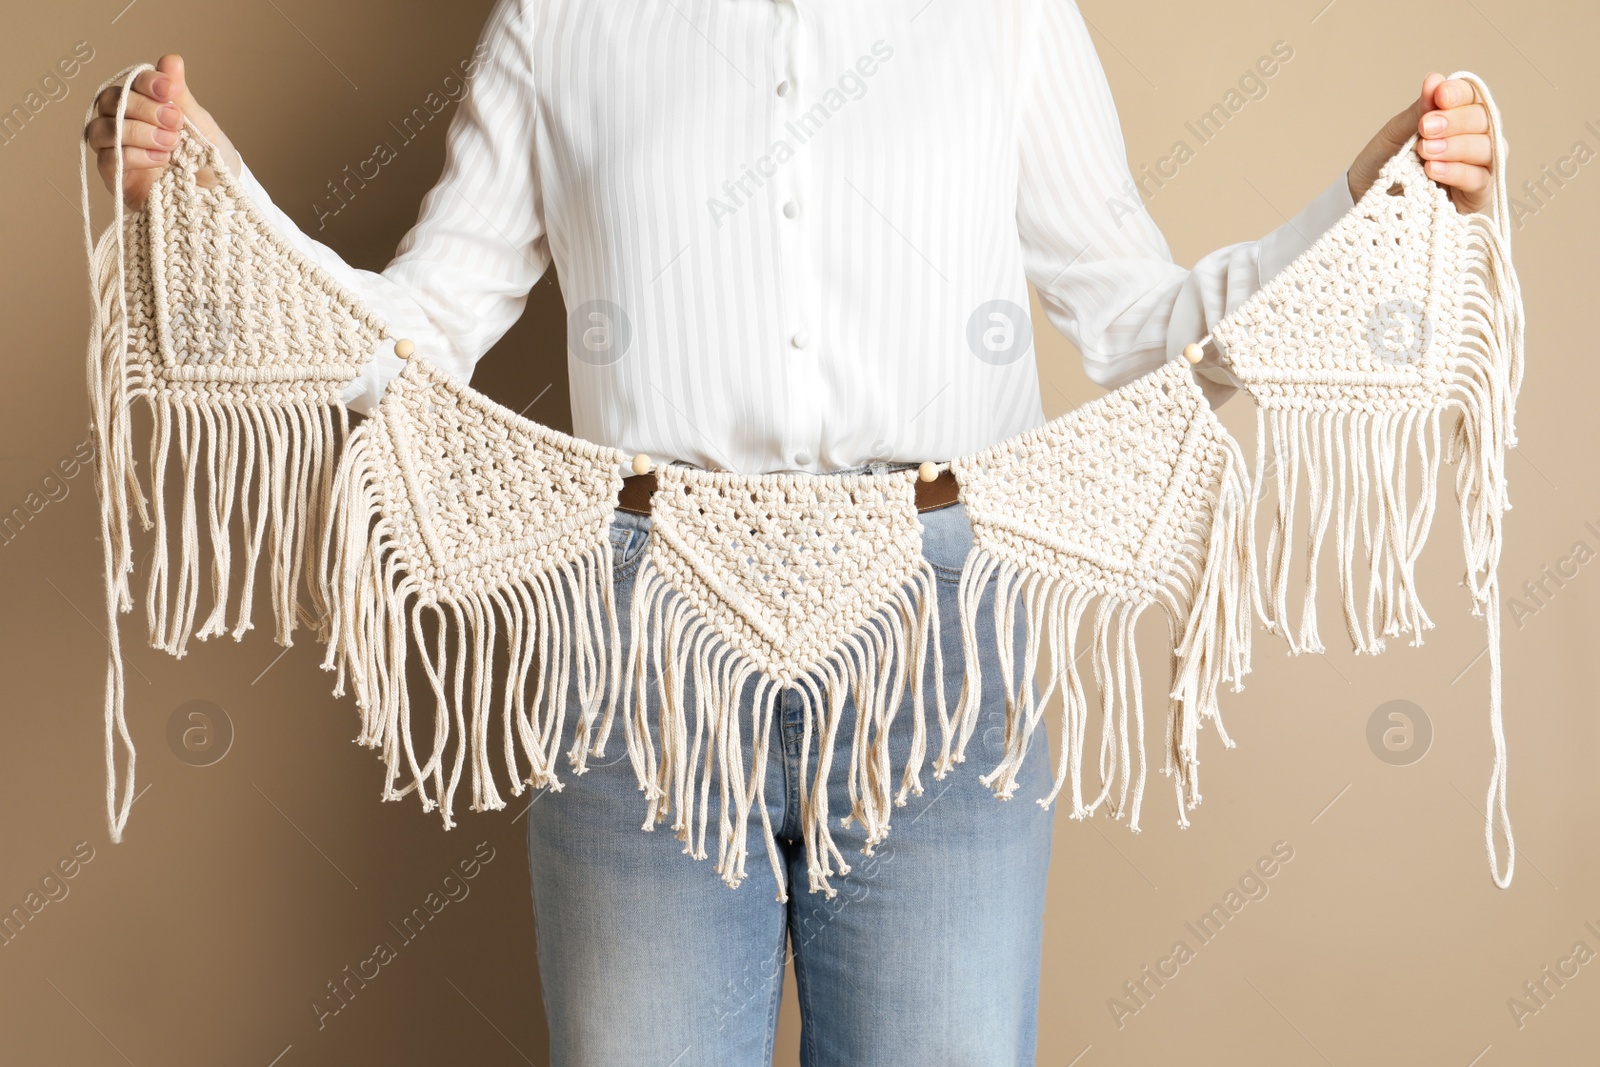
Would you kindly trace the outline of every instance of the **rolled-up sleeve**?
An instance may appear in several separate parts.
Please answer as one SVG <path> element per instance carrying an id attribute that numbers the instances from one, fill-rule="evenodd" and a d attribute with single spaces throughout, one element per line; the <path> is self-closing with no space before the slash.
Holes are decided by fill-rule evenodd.
<path id="1" fill-rule="evenodd" d="M 242 164 L 241 186 L 286 240 L 330 273 L 401 336 L 412 340 L 430 362 L 465 382 L 478 361 L 520 317 L 530 291 L 550 264 L 538 179 L 535 96 L 526 0 L 498 0 L 465 67 L 466 87 L 448 129 L 442 174 L 421 202 L 418 219 L 399 244 L 393 260 L 379 273 L 351 267 L 331 248 L 306 234 L 276 205 L 247 164 Z M 368 414 L 403 364 L 393 353 L 393 338 L 382 342 L 343 397 L 353 409 Z"/>
<path id="2" fill-rule="evenodd" d="M 1108 389 L 1124 384 L 1174 357 L 1303 251 L 1354 205 L 1343 171 L 1297 215 L 1263 237 L 1220 247 L 1186 269 L 1174 263 L 1166 239 L 1148 212 L 1130 172 L 1115 102 L 1083 17 L 1072 0 L 1035 0 L 1030 13 L 1031 33 L 1023 69 L 1019 141 L 1018 223 L 1027 273 L 1051 322 L 1080 350 L 1087 376 Z M 1209 348 L 1200 366 L 1201 385 L 1214 407 L 1227 399 L 1239 386 Z"/>

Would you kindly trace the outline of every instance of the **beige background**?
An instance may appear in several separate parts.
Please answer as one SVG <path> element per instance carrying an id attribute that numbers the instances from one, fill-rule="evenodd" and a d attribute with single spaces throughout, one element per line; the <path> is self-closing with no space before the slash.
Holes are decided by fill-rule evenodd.
<path id="1" fill-rule="evenodd" d="M 1205 736 L 1205 802 L 1191 831 L 1177 831 L 1165 790 L 1153 790 L 1145 834 L 1058 818 L 1038 1043 L 1040 1064 L 1577 1064 L 1598 1060 L 1600 869 L 1596 859 L 1596 611 L 1600 606 L 1600 490 L 1595 481 L 1595 226 L 1600 197 L 1600 88 L 1590 55 L 1600 27 L 1592 4 L 1479 0 L 1450 5 L 1260 0 L 1154 6 L 1083 0 L 1120 107 L 1132 168 L 1154 162 L 1280 38 L 1295 57 L 1149 202 L 1180 263 L 1271 229 L 1325 185 L 1434 69 L 1475 69 L 1493 85 L 1511 128 L 1510 183 L 1530 208 L 1515 238 L 1530 327 L 1502 584 L 1509 596 L 1540 580 L 1547 592 L 1505 618 L 1506 718 L 1519 863 L 1512 891 L 1494 890 L 1482 856 L 1482 795 L 1490 760 L 1482 623 L 1467 614 L 1449 485 L 1424 565 L 1425 601 L 1437 624 L 1424 644 L 1360 662 L 1341 646 L 1331 599 L 1323 618 L 1330 652 L 1293 661 L 1262 633 L 1250 686 L 1225 704 L 1234 752 Z M 102 811 L 100 577 L 90 476 L 45 482 L 85 436 L 83 344 L 86 316 L 73 143 L 91 89 L 126 62 L 182 51 L 194 85 L 283 207 L 307 228 L 327 182 L 359 159 L 471 49 L 490 2 L 439 3 L 100 1 L 8 7 L 0 48 L 0 108 L 10 109 L 82 40 L 95 57 L 0 153 L 7 349 L 0 413 L 0 511 L 56 495 L 0 552 L 0 670 L 5 732 L 0 752 L 0 907 L 16 907 L 75 846 L 90 860 L 0 954 L 0 1059 L 8 1064 L 149 1065 L 544 1064 L 544 1042 L 525 858 L 516 811 L 472 816 L 449 836 L 411 804 L 379 805 L 379 765 L 355 744 L 354 705 L 333 699 L 314 643 L 280 652 L 259 629 L 246 643 L 208 643 L 180 664 L 130 641 L 130 706 L 143 792 L 125 845 L 109 844 Z M 440 168 L 445 121 L 436 122 L 319 234 L 353 264 L 381 269 Z M 483 363 L 475 384 L 540 421 L 567 426 L 559 291 L 543 281 L 526 317 Z M 495 851 L 465 900 L 452 906 L 320 1033 L 309 1002 L 482 840 Z M 1119 1028 L 1107 1003 L 1157 960 L 1279 840 L 1295 850 L 1269 887 Z M 225 759 L 202 769 L 180 762 L 165 741 L 168 716 L 191 699 L 223 707 L 237 732 Z M 1382 762 L 1366 742 L 1369 716 L 1390 700 L 1410 701 L 1433 724 L 1432 750 L 1408 767 Z M 1068 344 L 1041 327 L 1039 361 L 1050 415 L 1095 395 Z M 1520 1026 L 1507 1003 L 1547 966 L 1569 975 Z M 1585 161 L 1538 206 L 1519 187 L 1574 154 Z M 793 1065 L 799 1027 L 790 979 L 775 1062 Z M 1248 448 L 1251 410 L 1242 398 L 1222 410 Z M 1160 623 L 1148 619 L 1145 657 L 1159 665 Z M 109 198 L 96 189 L 97 229 Z"/>

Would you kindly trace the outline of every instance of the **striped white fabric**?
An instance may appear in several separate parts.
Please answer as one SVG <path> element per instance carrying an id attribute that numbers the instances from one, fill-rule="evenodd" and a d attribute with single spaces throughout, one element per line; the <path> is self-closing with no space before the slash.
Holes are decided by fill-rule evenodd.
<path id="1" fill-rule="evenodd" d="M 1109 389 L 1156 367 L 1272 276 L 1353 205 L 1342 173 L 1292 221 L 1260 239 L 1221 247 L 1188 271 L 1173 262 L 1165 239 L 1134 193 L 1116 110 L 1084 19 L 1069 0 L 499 0 L 483 30 L 469 85 L 449 126 L 445 167 L 391 263 L 380 273 L 356 270 L 293 225 L 245 168 L 246 188 L 291 239 L 346 283 L 435 363 L 461 379 L 520 315 L 531 287 L 553 263 L 566 301 L 571 401 L 576 435 L 631 452 L 743 472 L 835 470 L 873 460 L 942 461 L 1043 423 L 1026 283 L 1033 281 L 1051 320 L 1083 353 L 1087 375 Z M 400 364 L 386 343 L 346 399 L 368 411 Z M 1233 386 L 1207 386 L 1215 403 Z"/>

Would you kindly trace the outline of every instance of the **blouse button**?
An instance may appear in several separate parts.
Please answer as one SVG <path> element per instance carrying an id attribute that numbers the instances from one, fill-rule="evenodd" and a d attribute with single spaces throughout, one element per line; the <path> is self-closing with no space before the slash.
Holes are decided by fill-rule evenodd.
<path id="1" fill-rule="evenodd" d="M 787 95 L 790 86 L 788 80 L 778 82 L 775 88 L 777 95 L 781 97 Z"/>
<path id="2" fill-rule="evenodd" d="M 809 337 L 808 332 L 802 329 L 795 332 L 790 340 L 795 348 L 805 348 L 809 342 Z"/>

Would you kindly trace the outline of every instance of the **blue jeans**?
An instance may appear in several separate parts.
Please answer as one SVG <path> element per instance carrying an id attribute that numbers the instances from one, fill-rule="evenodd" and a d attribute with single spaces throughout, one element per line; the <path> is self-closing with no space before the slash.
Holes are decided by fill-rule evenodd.
<path id="1" fill-rule="evenodd" d="M 860 822 L 832 830 L 851 873 L 834 877 L 835 897 L 808 891 L 799 806 L 801 707 L 795 689 L 785 690 L 775 715 L 764 797 L 789 883 L 789 902 L 781 904 L 753 811 L 748 875 L 737 889 L 724 885 L 708 861 L 691 858 L 665 824 L 645 832 L 645 800 L 618 735 L 582 777 L 565 770 L 561 792 L 542 791 L 528 810 L 528 838 L 542 995 L 550 1032 L 551 1067 L 767 1067 L 771 1060 L 787 947 L 793 954 L 802 1021 L 801 1062 L 806 1067 L 1011 1067 L 1034 1064 L 1044 901 L 1053 814 L 1035 803 L 1051 786 L 1050 752 L 1042 731 L 1028 750 L 1014 799 L 1001 801 L 976 779 L 1003 756 L 1004 697 L 990 682 L 965 761 L 939 781 L 924 764 L 924 792 L 893 811 L 890 835 L 867 857 Z M 921 513 L 925 553 L 937 576 L 946 691 L 953 709 L 963 674 L 960 628 L 956 611 L 957 578 L 973 535 L 960 503 Z M 649 535 L 650 517 L 619 511 L 611 531 L 618 607 L 625 628 L 635 578 Z M 889 733 L 896 780 L 910 749 L 909 694 Z M 830 811 L 849 811 L 843 753 L 834 764 Z M 980 644 L 993 656 L 992 587 L 980 607 Z M 930 699 L 927 711 L 930 751 L 938 752 L 938 721 Z M 853 732 L 853 702 L 837 734 L 846 747 Z M 998 678 L 998 665 L 985 661 L 985 682 Z"/>

